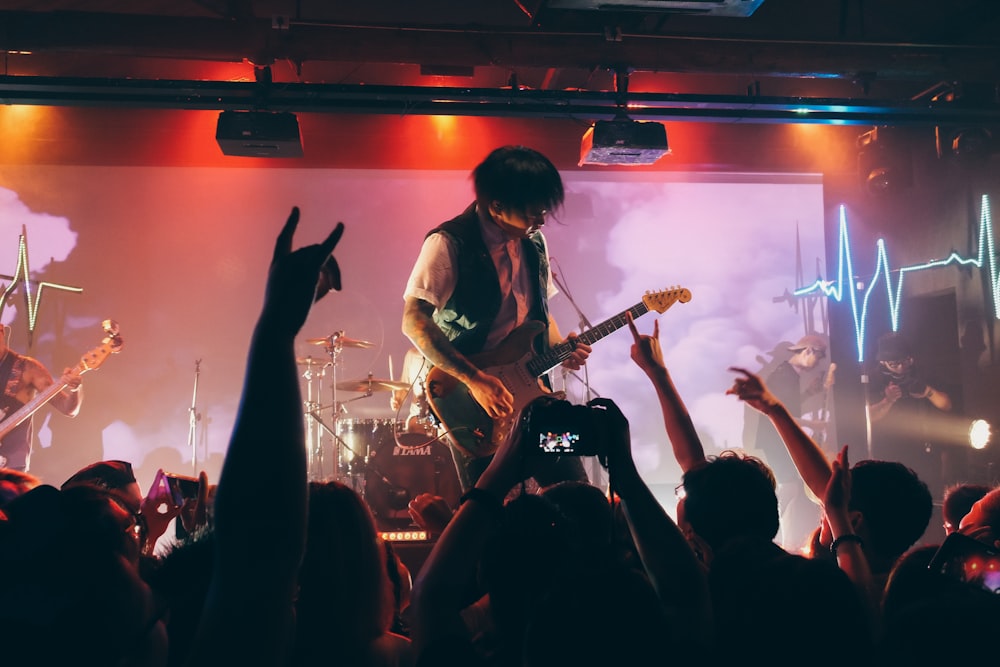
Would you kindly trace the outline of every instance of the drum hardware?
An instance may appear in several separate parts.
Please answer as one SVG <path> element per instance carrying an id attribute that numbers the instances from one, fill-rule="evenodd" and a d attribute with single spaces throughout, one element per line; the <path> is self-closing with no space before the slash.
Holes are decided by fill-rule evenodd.
<path id="1" fill-rule="evenodd" d="M 337 331 L 328 337 L 306 339 L 307 343 L 314 345 L 323 345 L 327 358 L 309 356 L 297 358 L 297 363 L 306 368 L 302 377 L 306 379 L 307 387 L 304 407 L 306 424 L 307 472 L 309 480 L 318 480 L 326 478 L 329 474 L 324 468 L 322 442 L 324 430 L 334 436 L 334 451 L 339 455 L 334 457 L 339 461 L 340 442 L 336 439 L 336 434 L 324 423 L 318 414 L 322 408 L 318 401 L 323 392 L 323 379 L 326 375 L 326 369 L 330 367 L 333 376 L 332 380 L 333 404 L 336 416 L 346 411 L 344 404 L 337 397 L 337 371 L 341 354 L 344 348 L 364 349 L 374 347 L 372 342 L 345 337 L 344 331 Z"/>
<path id="2" fill-rule="evenodd" d="M 307 338 L 306 342 L 313 345 L 323 345 L 332 348 L 341 348 L 345 347 L 363 349 L 369 349 L 375 346 L 373 342 L 346 337 L 343 331 L 337 331 L 329 336 L 318 338 Z"/>
<path id="3" fill-rule="evenodd" d="M 407 383 L 383 379 L 376 379 L 370 374 L 366 379 L 358 380 L 344 381 L 336 384 L 336 388 L 344 391 L 357 392 L 363 392 L 370 395 L 374 391 L 387 391 L 404 390 L 409 388 L 409 384 Z"/>

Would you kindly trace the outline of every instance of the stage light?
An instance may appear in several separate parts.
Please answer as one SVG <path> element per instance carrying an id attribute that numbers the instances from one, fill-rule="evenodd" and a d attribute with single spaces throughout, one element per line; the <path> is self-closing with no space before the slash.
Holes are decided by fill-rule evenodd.
<path id="1" fill-rule="evenodd" d="M 862 186 L 869 193 L 877 196 L 896 193 L 909 188 L 913 182 L 912 164 L 908 144 L 896 128 L 876 127 L 859 136 L 857 140 L 858 154 L 858 171 Z"/>
<path id="2" fill-rule="evenodd" d="M 952 153 L 960 160 L 969 164 L 975 165 L 984 163 L 995 150 L 991 133 L 982 127 L 960 129 L 955 135 L 952 141 Z"/>
<path id="3" fill-rule="evenodd" d="M 975 449 L 980 450 L 984 449 L 988 444 L 991 438 L 991 426 L 986 420 L 980 419 L 975 419 L 969 427 L 968 432 L 969 444 Z"/>

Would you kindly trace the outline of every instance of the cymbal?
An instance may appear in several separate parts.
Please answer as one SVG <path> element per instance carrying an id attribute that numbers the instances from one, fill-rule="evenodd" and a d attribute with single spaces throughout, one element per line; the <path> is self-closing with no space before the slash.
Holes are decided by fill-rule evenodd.
<path id="1" fill-rule="evenodd" d="M 366 392 L 383 391 L 404 390 L 409 388 L 409 383 L 373 378 L 366 378 L 364 379 L 339 382 L 335 385 L 338 390 L 368 393 Z"/>
<path id="2" fill-rule="evenodd" d="M 299 365 L 312 366 L 323 366 L 330 362 L 328 359 L 309 357 L 300 357 L 296 360 Z"/>
<path id="3" fill-rule="evenodd" d="M 364 349 L 368 349 L 374 347 L 374 343 L 364 340 L 350 338 L 343 335 L 339 332 L 326 337 L 305 339 L 307 343 L 315 345 L 328 345 Z"/>

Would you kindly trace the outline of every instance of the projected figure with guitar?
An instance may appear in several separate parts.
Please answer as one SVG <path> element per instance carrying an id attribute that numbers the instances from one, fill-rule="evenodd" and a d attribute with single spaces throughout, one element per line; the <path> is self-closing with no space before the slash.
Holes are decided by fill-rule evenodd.
<path id="1" fill-rule="evenodd" d="M 74 368 L 66 368 L 58 380 L 54 379 L 44 365 L 34 358 L 17 353 L 8 347 L 9 326 L 0 325 L 3 334 L 0 338 L 0 466 L 24 471 L 28 470 L 33 433 L 33 416 L 40 408 L 49 403 L 60 412 L 71 417 L 78 415 L 82 402 L 81 374 L 99 366 L 107 356 L 120 350 L 121 344 L 117 324 L 107 319 L 103 324 L 107 336 L 99 347 L 86 354 Z"/>

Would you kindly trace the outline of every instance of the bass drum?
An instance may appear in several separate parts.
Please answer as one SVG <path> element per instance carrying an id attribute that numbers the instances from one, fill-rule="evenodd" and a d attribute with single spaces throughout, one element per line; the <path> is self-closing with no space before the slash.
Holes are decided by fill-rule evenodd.
<path id="1" fill-rule="evenodd" d="M 407 509 L 409 501 L 421 493 L 428 493 L 442 497 L 453 510 L 457 508 L 461 494 L 461 490 L 450 449 L 438 440 L 432 440 L 421 446 L 401 446 L 393 440 L 379 448 L 370 460 L 365 473 L 365 498 L 375 517 L 380 531 L 394 531 L 418 528 L 410 516 Z"/>
<path id="2" fill-rule="evenodd" d="M 342 418 L 336 422 L 336 430 L 340 442 L 335 443 L 335 449 L 338 454 L 338 470 L 341 475 L 359 472 L 363 468 L 366 458 L 374 455 L 377 451 L 393 442 L 393 436 L 395 428 L 395 421 L 391 419 L 370 419 Z"/>

